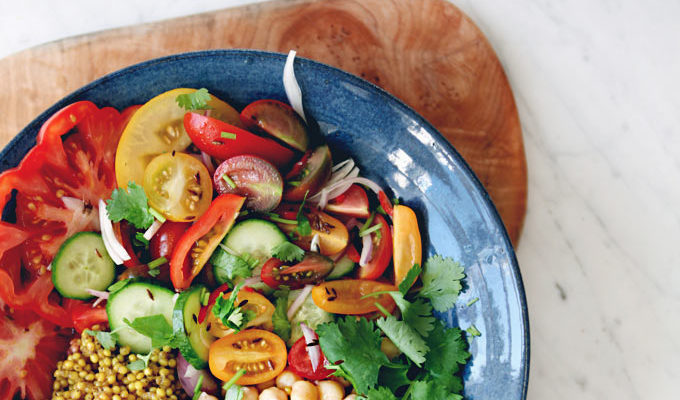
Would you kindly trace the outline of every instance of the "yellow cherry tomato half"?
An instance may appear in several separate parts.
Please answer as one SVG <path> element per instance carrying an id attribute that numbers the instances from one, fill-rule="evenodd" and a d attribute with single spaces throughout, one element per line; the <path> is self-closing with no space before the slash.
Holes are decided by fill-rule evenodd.
<path id="1" fill-rule="evenodd" d="M 414 264 L 421 265 L 422 255 L 422 246 L 421 237 L 416 216 L 412 209 L 403 205 L 395 205 L 393 211 L 393 257 L 395 285 L 399 285 L 404 279 L 407 274 Z"/>
<path id="2" fill-rule="evenodd" d="M 257 327 L 268 330 L 273 329 L 272 318 L 275 308 L 273 304 L 264 296 L 256 292 L 251 292 L 244 290 L 240 290 L 237 295 L 236 305 L 240 305 L 243 311 L 251 313 L 256 316 L 248 321 L 246 328 Z M 220 338 L 231 334 L 235 331 L 227 327 L 217 318 L 211 310 L 209 309 L 207 319 L 209 326 L 209 331 L 211 335 Z M 231 292 L 223 294 L 223 298 L 227 299 L 231 296 Z"/>
<path id="3" fill-rule="evenodd" d="M 122 134 L 116 151 L 115 166 L 116 179 L 119 187 L 126 187 L 131 180 L 138 184 L 142 182 L 144 171 L 151 160 L 159 154 L 173 151 L 181 151 L 187 148 L 191 142 L 184 128 L 183 120 L 186 110 L 178 105 L 176 99 L 178 95 L 195 93 L 196 89 L 186 88 L 180 88 L 165 92 L 153 98 L 143 105 L 135 112 Z M 239 114 L 233 107 L 213 96 L 207 103 L 211 117 L 216 118 L 233 125 L 242 126 L 239 118 Z"/>
<path id="4" fill-rule="evenodd" d="M 209 367 L 212 374 L 222 381 L 228 381 L 240 370 L 245 370 L 245 374 L 235 382 L 239 385 L 256 385 L 271 380 L 280 374 L 286 366 L 287 360 L 287 347 L 281 338 L 275 334 L 265 330 L 255 329 L 248 329 L 234 334 L 228 335 L 212 343 L 209 352 Z"/>
<path id="5" fill-rule="evenodd" d="M 295 235 L 294 243 L 305 249 L 310 249 L 312 239 L 317 235 L 319 239 L 319 253 L 326 256 L 330 256 L 339 253 L 347 247 L 349 240 L 349 233 L 345 225 L 338 219 L 328 214 L 318 210 L 312 210 L 304 214 L 309 220 L 312 231 L 310 235 L 303 236 Z M 285 234 L 291 234 L 296 231 L 297 225 L 279 223 L 278 225 Z M 290 212 L 297 211 L 298 205 L 286 205 L 286 211 Z"/>
<path id="6" fill-rule="evenodd" d="M 375 304 L 377 303 L 389 311 L 394 310 L 394 301 L 389 294 L 382 294 L 378 296 L 363 298 L 361 297 L 375 292 L 392 291 L 398 290 L 395 286 L 390 284 L 371 280 L 364 280 L 347 279 L 343 280 L 326 281 L 316 286 L 312 290 L 312 299 L 317 306 L 325 311 L 336 314 L 353 315 L 368 314 L 379 310 Z"/>
<path id="7" fill-rule="evenodd" d="M 149 205 L 171 221 L 182 222 L 195 221 L 208 210 L 211 204 L 213 192 L 211 175 L 204 164 L 196 158 L 187 154 L 173 151 L 156 156 L 147 166 L 143 178 L 143 187 L 148 199 Z"/>

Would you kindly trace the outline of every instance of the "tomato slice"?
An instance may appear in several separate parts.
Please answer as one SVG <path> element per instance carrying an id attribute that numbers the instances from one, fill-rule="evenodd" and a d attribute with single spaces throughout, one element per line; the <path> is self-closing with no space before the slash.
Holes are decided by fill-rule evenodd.
<path id="1" fill-rule="evenodd" d="M 413 210 L 406 206 L 402 205 L 395 205 L 393 213 L 394 234 L 393 241 L 393 247 L 394 281 L 396 285 L 400 284 L 414 264 L 421 265 L 422 253 L 422 243 L 417 218 Z"/>
<path id="2" fill-rule="evenodd" d="M 239 290 L 237 297 L 236 304 L 241 306 L 244 311 L 251 312 L 256 316 L 248 321 L 246 328 L 257 327 L 268 330 L 273 329 L 272 318 L 275 308 L 273 304 L 265 297 L 259 293 Z M 206 320 L 210 323 L 208 331 L 211 335 L 220 338 L 233 333 L 235 331 L 225 326 L 209 309 Z M 225 298 L 230 298 L 231 292 L 221 295 Z"/>
<path id="3" fill-rule="evenodd" d="M 319 191 L 331 175 L 332 169 L 332 159 L 330 150 L 328 146 L 324 145 L 316 148 L 309 156 L 306 155 L 302 158 L 305 159 L 304 165 L 301 169 L 296 167 L 286 175 L 286 183 L 283 198 L 288 201 L 302 201 L 306 194 L 310 196 Z"/>
<path id="4" fill-rule="evenodd" d="M 206 213 L 185 232 L 177 243 L 170 262 L 171 280 L 176 290 L 183 290 L 189 287 L 192 280 L 196 277 L 233 224 L 246 198 L 231 194 L 224 194 L 217 197 L 212 203 Z"/>
<path id="5" fill-rule="evenodd" d="M 130 256 L 130 260 L 124 261 L 123 265 L 128 268 L 132 268 L 141 264 L 137 253 L 132 243 L 131 239 L 135 234 L 135 228 L 125 220 L 120 220 L 122 221 L 112 223 L 114 233 L 119 242 L 121 243 Z"/>
<path id="6" fill-rule="evenodd" d="M 315 304 L 320 308 L 328 312 L 336 314 L 355 315 L 366 314 L 374 312 L 379 310 L 374 303 L 378 303 L 388 310 L 393 307 L 394 302 L 391 296 L 387 294 L 383 294 L 374 297 L 362 298 L 362 297 L 375 292 L 390 291 L 397 291 L 396 286 L 386 283 L 369 280 L 359 280 L 347 279 L 345 280 L 339 280 L 323 282 L 312 289 L 312 297 Z"/>
<path id="7" fill-rule="evenodd" d="M 42 126 L 37 138 L 37 145 L 28 152 L 18 167 L 0 173 L 0 208 L 4 209 L 12 194 L 16 190 L 15 222 L 0 222 L 0 298 L 9 306 L 17 310 L 33 310 L 42 317 L 56 324 L 70 326 L 72 322 L 69 314 L 59 302 L 60 298 L 54 291 L 47 267 L 64 240 L 77 232 L 98 229 L 98 215 L 92 206 L 102 198 L 108 198 L 116 184 L 113 164 L 118 139 L 134 108 L 129 109 L 121 113 L 111 108 L 98 109 L 92 102 L 83 101 L 69 105 L 56 113 Z M 66 196 L 82 202 L 82 209 L 68 209 L 61 199 Z M 65 133 L 71 133 L 64 139 Z"/>
<path id="8" fill-rule="evenodd" d="M 345 193 L 329 201 L 325 209 L 327 211 L 331 213 L 336 214 L 356 217 L 359 218 L 368 218 L 370 214 L 368 197 L 365 190 L 357 184 L 353 184 Z"/>
<path id="9" fill-rule="evenodd" d="M 290 236 L 295 236 L 294 243 L 303 248 L 309 250 L 311 242 L 316 234 L 319 238 L 319 252 L 324 255 L 329 256 L 336 254 L 342 251 L 347 247 L 349 240 L 349 233 L 346 227 L 341 221 L 334 217 L 321 211 L 313 210 L 303 212 L 309 221 L 312 231 L 310 235 L 300 236 L 296 233 L 297 225 L 278 223 L 279 228 L 285 233 Z M 278 208 L 278 213 L 283 216 L 295 220 L 299 205 L 286 204 Z"/>
<path id="10" fill-rule="evenodd" d="M 216 158 L 222 160 L 239 155 L 248 154 L 263 158 L 280 168 L 289 164 L 294 155 L 293 151 L 279 144 L 272 139 L 261 137 L 231 124 L 226 123 L 214 118 L 205 116 L 191 111 L 184 116 L 184 126 L 191 140 L 199 149 Z"/>
<path id="11" fill-rule="evenodd" d="M 68 299 L 67 301 L 72 320 L 76 331 L 80 333 L 96 324 L 108 325 L 108 316 L 105 307 L 102 305 L 98 305 L 97 307 L 93 307 L 91 302 L 87 302 Z"/>
<path id="12" fill-rule="evenodd" d="M 211 175 L 204 164 L 196 158 L 187 154 L 173 151 L 169 153 L 164 153 L 154 158 L 148 165 L 144 174 L 143 187 L 149 201 L 149 205 L 171 221 L 184 222 L 196 220 L 210 207 L 213 192 Z"/>
<path id="13" fill-rule="evenodd" d="M 393 217 L 393 206 L 384 191 L 381 190 L 378 194 L 378 199 L 381 206 L 385 212 L 388 216 Z"/>
<path id="14" fill-rule="evenodd" d="M 118 144 L 115 161 L 115 167 L 116 179 L 120 187 L 126 187 L 130 181 L 141 184 L 146 167 L 153 158 L 160 154 L 173 151 L 181 151 L 185 149 L 191 144 L 191 140 L 185 131 L 183 121 L 186 111 L 177 104 L 176 99 L 178 95 L 194 93 L 196 89 L 184 88 L 178 88 L 163 93 L 153 98 L 143 105 L 129 122 L 122 135 Z M 238 112 L 229 105 L 212 95 L 207 104 L 211 107 L 210 114 L 217 119 L 241 126 Z"/>
<path id="15" fill-rule="evenodd" d="M 242 123 L 250 129 L 254 128 L 264 132 L 278 139 L 297 150 L 303 152 L 307 149 L 308 143 L 308 136 L 304 121 L 290 105 L 271 99 L 263 99 L 251 103 L 243 109 L 240 115 Z"/>
<path id="16" fill-rule="evenodd" d="M 232 335 L 228 335 L 216 341 L 210 346 L 209 355 L 209 368 L 213 375 L 223 381 L 229 381 L 241 368 L 247 372 L 235 382 L 240 385 L 256 385 L 272 379 L 279 375 L 285 368 L 287 359 L 287 351 L 286 346 L 282 339 L 275 334 L 265 330 L 255 329 L 248 329 Z"/>
<path id="17" fill-rule="evenodd" d="M 261 158 L 249 155 L 240 155 L 229 158 L 219 165 L 214 174 L 214 182 L 216 190 L 220 193 L 232 193 L 247 196 L 246 208 L 253 211 L 267 212 L 278 206 L 282 198 L 283 180 L 278 170 L 269 162 Z"/>
<path id="18" fill-rule="evenodd" d="M 307 346 L 304 336 L 295 342 L 288 355 L 288 361 L 289 369 L 296 374 L 304 378 L 311 380 L 322 380 L 328 378 L 334 371 L 326 369 L 324 365 L 326 358 L 320 350 L 316 371 L 313 370 L 310 357 L 306 348 Z"/>
<path id="19" fill-rule="evenodd" d="M 357 273 L 360 279 L 376 279 L 382 275 L 387 268 L 392 258 L 393 250 L 393 243 L 391 229 L 385 218 L 381 214 L 376 214 L 374 218 L 373 226 L 381 223 L 380 234 L 371 233 L 371 237 L 373 241 L 373 250 L 371 260 L 365 265 L 360 267 Z"/>
<path id="20" fill-rule="evenodd" d="M 172 257 L 173 251 L 182 235 L 187 231 L 191 224 L 186 222 L 180 222 L 166 221 L 151 239 L 149 245 L 149 250 L 153 260 L 164 257 L 169 261 Z M 165 263 L 158 267 L 160 271 L 156 279 L 166 282 L 170 282 L 169 263 Z M 185 261 L 185 268 L 190 269 L 188 257 Z"/>
<path id="21" fill-rule="evenodd" d="M 23 311 L 12 313 L 0 309 L 0 356 L 3 361 L 0 365 L 0 399 L 14 399 L 18 398 L 36 400 L 49 399 L 51 395 L 53 386 L 53 372 L 56 367 L 57 362 L 65 357 L 71 335 L 70 329 L 61 329 L 30 311 Z"/>
<path id="22" fill-rule="evenodd" d="M 291 289 L 298 289 L 308 284 L 315 284 L 319 282 L 330 273 L 334 265 L 332 260 L 318 253 L 311 252 L 306 254 L 302 261 L 292 266 L 285 265 L 284 262 L 276 258 L 272 258 L 263 265 L 261 273 L 261 278 L 264 283 L 273 288 L 277 288 L 280 286 L 287 286 Z"/>

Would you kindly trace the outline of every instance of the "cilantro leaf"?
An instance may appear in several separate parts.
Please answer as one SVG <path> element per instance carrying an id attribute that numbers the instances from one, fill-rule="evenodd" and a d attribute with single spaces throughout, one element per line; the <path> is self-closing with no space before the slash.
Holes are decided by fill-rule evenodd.
<path id="1" fill-rule="evenodd" d="M 131 277 L 117 282 L 109 286 L 107 289 L 110 294 L 112 294 L 120 290 L 126 286 L 131 281 Z"/>
<path id="2" fill-rule="evenodd" d="M 433 381 L 437 382 L 452 391 L 459 391 L 462 387 L 459 377 L 455 375 L 459 370 L 459 365 L 464 365 L 470 356 L 467 350 L 468 345 L 460 328 L 446 328 L 441 321 L 437 321 L 434 325 L 434 329 L 426 340 L 430 350 L 427 356 L 427 360 L 423 366 Z"/>
<path id="3" fill-rule="evenodd" d="M 241 307 L 234 302 L 236 302 L 238 293 L 245 283 L 241 281 L 234 289 L 228 299 L 221 296 L 217 298 L 212 308 L 213 314 L 226 326 L 233 329 L 237 332 L 244 328 L 252 317 L 250 313 L 246 312 L 244 313 Z"/>
<path id="4" fill-rule="evenodd" d="M 396 364 L 388 367 L 381 367 L 379 375 L 379 383 L 396 393 L 402 387 L 410 385 L 413 381 L 408 377 L 409 365 L 403 364 Z"/>
<path id="5" fill-rule="evenodd" d="M 291 333 L 291 324 L 287 316 L 289 289 L 285 288 L 274 292 L 274 296 L 276 297 L 275 304 L 275 310 L 272 318 L 273 328 L 275 333 L 282 338 L 285 342 L 289 341 Z"/>
<path id="6" fill-rule="evenodd" d="M 290 242 L 284 241 L 279 244 L 272 249 L 272 256 L 280 260 L 285 262 L 302 261 L 305 255 L 305 251 L 301 248 L 294 244 Z"/>
<path id="7" fill-rule="evenodd" d="M 412 302 L 407 301 L 400 292 L 388 292 L 392 297 L 400 310 L 402 314 L 402 320 L 422 336 L 425 338 L 434 327 L 434 322 L 436 319 L 433 315 L 432 307 L 430 303 L 421 298 L 417 298 Z"/>
<path id="8" fill-rule="evenodd" d="M 301 236 L 307 236 L 312 234 L 312 230 L 309 219 L 304 215 L 303 210 L 309 191 L 306 191 L 302 203 L 301 203 L 296 216 L 297 223 L 296 232 Z"/>
<path id="9" fill-rule="evenodd" d="M 99 342 L 104 349 L 110 350 L 116 346 L 117 339 L 117 335 L 115 332 L 95 331 L 87 329 L 84 332 L 93 337 Z"/>
<path id="10" fill-rule="evenodd" d="M 464 398 L 459 395 L 450 393 L 447 388 L 432 381 L 415 381 L 410 388 L 410 399 L 417 399 L 440 400 L 461 400 Z"/>
<path id="11" fill-rule="evenodd" d="M 149 354 L 144 355 L 138 354 L 136 355 L 137 359 L 137 360 L 127 364 L 127 368 L 131 371 L 139 371 L 145 369 L 148 364 L 148 362 L 152 352 L 147 353 Z"/>
<path id="12" fill-rule="evenodd" d="M 386 312 L 387 316 L 376 320 L 376 324 L 395 345 L 410 359 L 419 367 L 426 361 L 425 356 L 428 351 L 428 346 L 420 335 L 404 321 L 397 320 L 393 315 Z"/>
<path id="13" fill-rule="evenodd" d="M 454 305 L 462 288 L 461 281 L 465 276 L 463 268 L 461 265 L 450 258 L 444 258 L 438 255 L 431 257 L 426 261 L 424 271 L 422 275 L 423 286 L 419 295 L 430 299 L 435 310 L 443 313 Z"/>
<path id="14" fill-rule="evenodd" d="M 336 370 L 334 375 L 343 377 L 349 380 L 359 393 L 365 393 L 377 384 L 380 366 L 391 365 L 384 353 L 380 351 L 381 337 L 379 330 L 375 329 L 374 323 L 362 318 L 358 320 L 352 316 L 348 316 L 335 322 L 324 323 L 316 327 L 316 331 L 319 337 L 319 343 L 323 353 L 332 365 L 327 368 Z M 342 361 L 340 365 L 335 365 L 338 361 Z"/>
<path id="15" fill-rule="evenodd" d="M 397 398 L 388 388 L 384 387 L 379 387 L 376 389 L 372 389 L 367 392 L 365 398 L 368 400 L 397 400 Z"/>
<path id="16" fill-rule="evenodd" d="M 119 222 L 124 219 L 132 224 L 139 229 L 147 229 L 154 221 L 154 217 L 149 210 L 148 201 L 145 193 L 142 187 L 133 182 L 129 182 L 127 189 L 119 188 L 113 190 L 111 197 L 107 202 L 106 208 L 110 220 L 114 222 Z"/>
<path id="17" fill-rule="evenodd" d="M 418 264 L 414 264 L 405 277 L 398 286 L 399 292 L 405 296 L 411 287 L 422 271 L 422 268 Z"/>
<path id="18" fill-rule="evenodd" d="M 206 104 L 211 100 L 211 96 L 206 88 L 201 88 L 192 93 L 187 93 L 178 95 L 175 99 L 178 105 L 188 111 L 199 110 L 204 110 L 212 108 Z"/>
<path id="19" fill-rule="evenodd" d="M 252 264 L 243 258 L 232 254 L 226 251 L 219 246 L 213 253 L 209 261 L 213 265 L 216 279 L 220 282 L 232 282 L 237 277 L 247 278 L 252 276 Z"/>
<path id="20" fill-rule="evenodd" d="M 481 332 L 477 329 L 475 325 L 472 325 L 466 329 L 466 332 L 472 337 L 474 337 L 481 336 Z"/>
<path id="21" fill-rule="evenodd" d="M 130 327 L 141 334 L 150 338 L 152 342 L 151 344 L 153 348 L 159 348 L 167 345 L 174 348 L 178 347 L 178 343 L 179 339 L 174 335 L 172 326 L 167 321 L 163 315 L 159 314 L 154 314 L 154 315 L 139 317 L 135 318 L 132 322 L 125 318 L 122 320 Z"/>

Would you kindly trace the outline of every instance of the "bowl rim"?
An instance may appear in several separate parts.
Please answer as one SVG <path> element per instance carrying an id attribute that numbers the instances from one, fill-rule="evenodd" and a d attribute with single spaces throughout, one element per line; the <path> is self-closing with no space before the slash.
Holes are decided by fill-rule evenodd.
<path id="1" fill-rule="evenodd" d="M 530 355 L 530 331 L 527 302 L 524 286 L 515 251 L 503 222 L 487 191 L 469 165 L 451 143 L 428 121 L 410 106 L 384 89 L 362 78 L 341 69 L 322 62 L 296 55 L 296 62 L 313 64 L 317 67 L 341 75 L 354 84 L 367 90 L 377 92 L 391 101 L 399 108 L 432 134 L 439 146 L 458 162 L 463 171 L 470 179 L 476 190 L 478 190 L 482 201 L 494 222 L 498 227 L 508 252 L 511 273 L 515 283 L 521 311 L 522 333 L 522 357 L 524 361 L 521 369 L 522 388 L 521 393 L 522 399 L 526 399 L 529 377 Z M 278 52 L 262 50 L 234 48 L 235 49 L 216 49 L 185 52 L 172 54 L 139 62 L 106 74 L 80 87 L 64 96 L 32 120 L 4 146 L 0 153 L 0 162 L 17 149 L 23 140 L 33 132 L 37 133 L 44 122 L 57 111 L 91 89 L 123 75 L 159 64 L 185 59 L 212 57 L 223 55 L 255 56 L 285 60 L 287 54 Z M 1 172 L 14 166 L 0 166 Z M 31 146 L 35 146 L 35 135 Z"/>

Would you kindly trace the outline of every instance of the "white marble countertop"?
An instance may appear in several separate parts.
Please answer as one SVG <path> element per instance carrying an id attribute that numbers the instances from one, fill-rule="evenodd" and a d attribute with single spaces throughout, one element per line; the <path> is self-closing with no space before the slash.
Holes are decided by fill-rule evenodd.
<path id="1" fill-rule="evenodd" d="M 680 396 L 680 26 L 680 2 L 664 0 L 639 1 L 631 0 L 611 1 L 455 0 L 486 33 L 504 65 L 515 92 L 523 127 L 529 171 L 528 213 L 518 255 L 528 298 L 531 328 L 531 366 L 529 400 L 555 399 L 671 399 Z M 43 0 L 25 0 L 21 2 L 0 1 L 0 58 L 31 46 L 69 36 L 253 2 L 248 0 L 120 0 L 113 2 L 65 0 L 49 7 Z"/>

